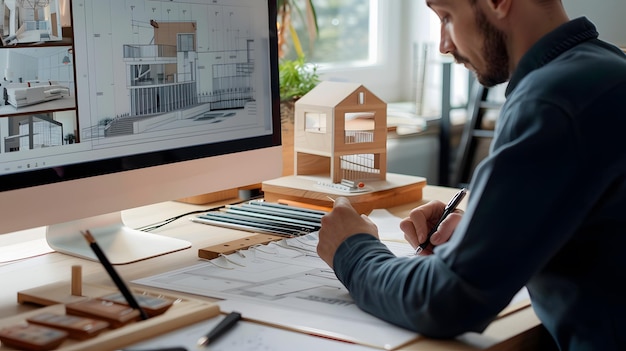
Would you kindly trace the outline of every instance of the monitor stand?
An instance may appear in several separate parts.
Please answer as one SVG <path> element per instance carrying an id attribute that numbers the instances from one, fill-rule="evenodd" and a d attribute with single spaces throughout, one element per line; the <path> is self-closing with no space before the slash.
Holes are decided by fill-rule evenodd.
<path id="1" fill-rule="evenodd" d="M 50 247 L 58 252 L 91 260 L 98 261 L 81 232 L 88 229 L 106 255 L 110 262 L 115 265 L 126 264 L 169 253 L 189 248 L 191 247 L 191 243 L 187 241 L 133 229 L 125 225 L 122 219 L 121 212 L 107 214 L 48 226 L 46 233 L 46 239 Z"/>

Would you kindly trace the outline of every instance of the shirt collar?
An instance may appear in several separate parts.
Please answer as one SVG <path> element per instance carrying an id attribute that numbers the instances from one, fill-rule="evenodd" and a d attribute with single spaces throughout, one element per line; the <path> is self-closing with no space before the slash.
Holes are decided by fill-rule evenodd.
<path id="1" fill-rule="evenodd" d="M 524 54 L 517 67 L 514 71 L 506 90 L 505 94 L 507 97 L 524 77 L 532 71 L 541 67 L 547 64 L 564 52 L 585 41 L 598 38 L 598 33 L 595 26 L 585 17 L 581 17 L 576 19 L 569 21 L 543 37 L 530 48 L 528 52 Z"/>

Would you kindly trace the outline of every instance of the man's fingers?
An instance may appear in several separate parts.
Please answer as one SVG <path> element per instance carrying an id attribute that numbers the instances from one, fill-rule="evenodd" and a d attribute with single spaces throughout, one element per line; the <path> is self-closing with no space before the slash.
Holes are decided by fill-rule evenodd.
<path id="1" fill-rule="evenodd" d="M 342 206 L 347 206 L 347 205 L 351 206 L 350 201 L 345 197 L 341 197 L 341 196 L 334 199 L 334 203 L 333 207 Z"/>
<path id="2" fill-rule="evenodd" d="M 462 214 L 461 211 L 457 212 L 456 211 L 447 216 L 442 222 L 439 226 L 437 231 L 431 236 L 430 242 L 434 245 L 439 245 L 444 243 L 448 241 L 451 237 L 455 229 L 462 218 Z"/>
<path id="3" fill-rule="evenodd" d="M 413 222 L 412 222 L 410 218 L 404 218 L 400 223 L 400 230 L 404 233 L 404 237 L 414 248 L 418 246 L 419 244 L 415 226 Z"/>

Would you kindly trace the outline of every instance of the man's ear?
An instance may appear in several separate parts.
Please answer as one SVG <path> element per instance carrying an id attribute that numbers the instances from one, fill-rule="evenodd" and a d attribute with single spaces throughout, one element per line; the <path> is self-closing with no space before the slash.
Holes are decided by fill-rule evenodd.
<path id="1" fill-rule="evenodd" d="M 507 17 L 511 8 L 513 0 L 486 0 L 487 5 L 488 9 L 497 19 L 501 19 Z"/>

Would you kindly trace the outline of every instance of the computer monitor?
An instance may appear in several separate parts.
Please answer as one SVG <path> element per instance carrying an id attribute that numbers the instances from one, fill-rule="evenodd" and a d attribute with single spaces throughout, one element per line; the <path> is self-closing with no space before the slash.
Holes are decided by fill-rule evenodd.
<path id="1" fill-rule="evenodd" d="M 276 4 L 274 0 L 52 0 L 43 2 L 1 1 L 4 21 L 0 27 L 2 45 L 0 52 L 0 233 L 9 233 L 29 228 L 47 226 L 47 242 L 57 251 L 96 260 L 79 231 L 90 230 L 114 264 L 126 263 L 190 247 L 189 242 L 134 230 L 123 226 L 120 211 L 144 205 L 246 186 L 281 176 L 282 172 L 277 62 Z"/>

